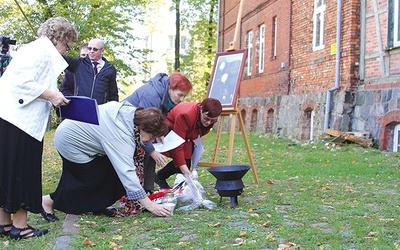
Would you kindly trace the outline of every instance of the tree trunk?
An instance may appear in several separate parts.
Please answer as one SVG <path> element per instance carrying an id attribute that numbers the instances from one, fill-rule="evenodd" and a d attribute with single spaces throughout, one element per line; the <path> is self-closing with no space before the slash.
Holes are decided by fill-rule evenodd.
<path id="1" fill-rule="evenodd" d="M 176 20 L 176 26 L 175 45 L 175 62 L 174 67 L 175 71 L 180 71 L 180 0 L 175 0 Z"/>

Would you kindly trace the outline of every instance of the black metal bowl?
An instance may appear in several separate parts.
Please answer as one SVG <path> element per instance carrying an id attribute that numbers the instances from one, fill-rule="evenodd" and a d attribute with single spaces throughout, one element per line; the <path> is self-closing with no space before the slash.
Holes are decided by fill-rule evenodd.
<path id="1" fill-rule="evenodd" d="M 247 172 L 250 168 L 250 166 L 246 165 L 229 165 L 227 166 L 222 166 L 212 167 L 208 168 L 208 171 L 218 180 L 224 181 L 231 180 L 240 180 Z"/>

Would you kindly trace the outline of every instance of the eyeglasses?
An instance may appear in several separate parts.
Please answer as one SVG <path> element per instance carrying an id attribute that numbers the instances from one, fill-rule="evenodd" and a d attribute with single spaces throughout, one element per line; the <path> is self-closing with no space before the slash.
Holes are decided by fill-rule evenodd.
<path id="1" fill-rule="evenodd" d="M 208 117 L 206 114 L 202 113 L 203 115 L 203 119 L 205 122 L 216 123 L 218 121 L 218 117 L 212 118 Z"/>
<path id="2" fill-rule="evenodd" d="M 66 49 L 66 51 L 70 51 L 71 49 L 69 45 L 67 44 L 69 43 L 65 43 Z"/>
<path id="3" fill-rule="evenodd" d="M 95 53 L 96 52 L 100 50 L 104 48 L 102 48 L 88 47 L 87 48 L 90 52 L 92 49 Z"/>

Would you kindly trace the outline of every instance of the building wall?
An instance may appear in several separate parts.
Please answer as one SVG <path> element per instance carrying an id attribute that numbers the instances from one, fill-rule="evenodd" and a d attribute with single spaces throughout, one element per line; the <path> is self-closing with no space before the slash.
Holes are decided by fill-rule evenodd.
<path id="1" fill-rule="evenodd" d="M 290 0 L 284 0 L 280 1 L 268 1 L 261 3 L 254 1 L 245 5 L 243 12 L 241 39 L 240 46 L 246 48 L 246 39 L 245 34 L 250 31 L 254 32 L 252 56 L 253 59 L 252 64 L 251 76 L 245 76 L 240 86 L 240 96 L 243 98 L 258 96 L 282 95 L 288 91 L 290 55 L 290 31 L 291 23 L 290 14 L 291 10 L 290 5 Z M 258 73 L 259 31 L 259 26 L 265 24 L 265 34 L 264 73 Z M 275 57 L 272 56 L 273 52 L 273 20 L 276 16 L 278 29 L 277 31 L 276 48 L 277 52 Z"/>
<path id="2" fill-rule="evenodd" d="M 393 146 L 393 129 L 400 121 L 400 73 L 399 69 L 400 51 L 400 47 L 391 47 L 388 37 L 391 28 L 388 26 L 390 10 L 388 1 L 367 0 L 361 7 L 362 19 L 362 25 L 361 30 L 364 35 L 361 38 L 361 44 L 360 73 L 361 81 L 355 99 L 354 117 L 352 127 L 353 130 L 361 130 L 370 131 L 373 139 L 378 143 L 380 148 L 384 150 L 392 150 Z"/>
<path id="3" fill-rule="evenodd" d="M 312 51 L 314 0 L 302 1 L 291 1 L 280 1 L 246 2 L 242 15 L 240 31 L 240 48 L 246 48 L 246 33 L 253 29 L 254 39 L 252 70 L 251 76 L 245 76 L 240 84 L 239 109 L 245 113 L 244 121 L 248 130 L 256 127 L 258 132 L 267 132 L 265 124 L 273 116 L 275 119 L 272 131 L 291 138 L 303 139 L 322 135 L 324 126 L 327 91 L 335 86 L 336 48 L 337 1 L 326 1 L 324 37 L 324 49 Z M 334 92 L 331 102 L 332 106 L 329 124 L 331 128 L 348 131 L 351 127 L 352 104 L 355 99 L 353 93 L 359 81 L 358 68 L 360 38 L 359 29 L 360 8 L 358 0 L 351 0 L 343 2 L 342 13 L 342 29 L 340 69 L 340 88 Z M 220 35 L 228 34 L 219 38 L 220 46 L 228 45 L 227 39 L 233 38 L 235 17 L 232 13 L 237 13 L 238 1 L 233 1 L 228 4 L 222 0 L 220 27 Z M 263 22 L 266 26 L 265 68 L 264 73 L 257 73 L 258 63 L 257 51 L 258 28 Z M 275 58 L 270 58 L 272 47 L 272 19 L 275 15 L 278 19 L 277 54 Z M 254 117 L 256 112 L 258 124 L 254 126 Z M 229 15 L 223 16 L 224 10 L 229 10 Z"/>
<path id="4" fill-rule="evenodd" d="M 246 33 L 253 29 L 255 42 L 257 42 L 257 29 L 262 22 L 266 24 L 266 56 L 264 73 L 257 73 L 257 44 L 254 43 L 253 53 L 252 74 L 244 77 L 240 85 L 239 100 L 239 109 L 244 119 L 246 129 L 261 132 L 272 132 L 289 138 L 310 139 L 323 135 L 326 121 L 329 128 L 342 131 L 369 132 L 380 148 L 386 150 L 392 150 L 394 139 L 394 129 L 400 122 L 400 47 L 392 46 L 391 41 L 393 4 L 395 0 L 354 0 L 342 1 L 341 30 L 341 43 L 336 45 L 336 37 L 338 2 L 331 0 L 326 0 L 323 49 L 313 50 L 313 24 L 314 0 L 292 0 L 290 1 L 280 1 L 246 2 L 241 19 L 239 48 L 246 48 Z M 234 35 L 239 0 L 233 1 L 222 0 L 219 44 L 220 48 L 227 48 Z M 269 58 L 270 53 L 271 17 L 278 15 L 279 25 L 278 39 L 279 43 L 277 58 Z M 336 76 L 337 56 L 340 48 L 340 77 Z M 330 108 L 327 116 L 326 107 Z M 225 16 L 224 10 L 229 10 Z"/>

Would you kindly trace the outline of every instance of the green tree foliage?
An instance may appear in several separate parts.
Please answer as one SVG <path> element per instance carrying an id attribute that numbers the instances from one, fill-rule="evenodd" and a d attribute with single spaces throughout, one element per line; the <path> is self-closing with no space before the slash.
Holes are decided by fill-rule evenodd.
<path id="1" fill-rule="evenodd" d="M 138 38 L 135 34 L 135 30 L 132 30 L 136 23 L 141 23 L 145 8 L 149 1 L 145 0 L 77 0 L 73 1 L 59 0 L 50 1 L 46 0 L 0 0 L 0 24 L 0 34 L 6 34 L 17 40 L 19 44 L 27 43 L 35 39 L 37 28 L 47 19 L 54 16 L 63 16 L 73 23 L 79 32 L 79 41 L 74 45 L 78 46 L 82 43 L 87 42 L 92 38 L 97 37 L 105 39 L 106 43 L 105 48 L 105 57 L 116 66 L 118 73 L 118 78 L 120 85 L 129 86 L 134 82 L 132 77 L 139 73 L 147 72 L 146 67 L 145 58 L 147 51 L 134 46 L 135 42 Z M 71 56 L 78 56 L 79 51 L 77 49 L 67 53 Z"/>
<path id="2" fill-rule="evenodd" d="M 218 12 L 218 0 L 187 0 L 187 8 L 182 11 L 181 18 L 183 28 L 190 30 L 189 50 L 187 54 L 181 56 L 182 60 L 181 69 L 192 81 L 193 85 L 193 90 L 189 98 L 194 101 L 200 101 L 205 98 L 210 80 L 213 65 L 216 52 L 217 24 Z"/>

